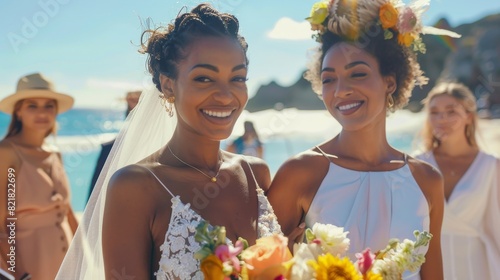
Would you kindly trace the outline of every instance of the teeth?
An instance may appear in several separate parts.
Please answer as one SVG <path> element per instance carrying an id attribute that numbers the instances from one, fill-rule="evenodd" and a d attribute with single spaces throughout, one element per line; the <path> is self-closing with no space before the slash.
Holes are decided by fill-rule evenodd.
<path id="1" fill-rule="evenodd" d="M 233 111 L 220 112 L 205 110 L 203 110 L 203 114 L 204 113 L 212 117 L 224 118 L 230 116 L 232 112 Z"/>
<path id="2" fill-rule="evenodd" d="M 355 107 L 359 106 L 362 103 L 360 102 L 356 102 L 358 103 L 353 103 L 345 105 L 344 105 L 338 107 L 341 111 L 346 110 L 348 110 Z"/>

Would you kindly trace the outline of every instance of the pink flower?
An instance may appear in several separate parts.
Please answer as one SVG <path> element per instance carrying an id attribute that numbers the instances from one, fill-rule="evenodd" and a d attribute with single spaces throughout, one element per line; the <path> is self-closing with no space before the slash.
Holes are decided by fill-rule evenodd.
<path id="1" fill-rule="evenodd" d="M 232 245 L 223 244 L 219 245 L 215 250 L 214 254 L 224 263 L 228 262 L 236 271 L 236 272 L 240 272 L 241 268 L 240 267 L 240 262 L 237 256 L 242 252 L 243 248 L 243 243 L 239 240 L 235 243 L 235 247 L 231 246 Z"/>
<path id="2" fill-rule="evenodd" d="M 410 7 L 406 7 L 400 15 L 399 23 L 398 25 L 398 29 L 399 33 L 409 33 L 413 32 L 417 24 L 417 18 L 414 12 Z"/>
<path id="3" fill-rule="evenodd" d="M 357 258 L 356 264 L 358 268 L 359 271 L 364 275 L 366 274 L 373 264 L 376 256 L 371 252 L 369 248 L 367 248 L 361 253 L 356 253 L 355 255 Z"/>

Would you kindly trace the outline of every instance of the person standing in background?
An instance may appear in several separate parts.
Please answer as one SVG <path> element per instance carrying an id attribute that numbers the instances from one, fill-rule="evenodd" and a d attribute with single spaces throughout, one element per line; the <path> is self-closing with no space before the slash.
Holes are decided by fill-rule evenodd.
<path id="1" fill-rule="evenodd" d="M 500 274 L 500 159 L 488 154 L 481 150 L 476 141 L 476 133 L 478 117 L 476 111 L 476 101 L 472 92 L 464 84 L 449 82 L 442 82 L 433 88 L 424 101 L 427 120 L 422 131 L 422 136 L 424 151 L 415 157 L 429 163 L 440 170 L 444 178 L 445 205 L 441 241 L 445 279 L 450 280 L 481 279 L 488 280 L 496 279 Z"/>
<path id="2" fill-rule="evenodd" d="M 45 145 L 45 139 L 56 131 L 56 115 L 66 111 L 73 106 L 74 100 L 71 96 L 54 91 L 53 83 L 38 73 L 21 77 L 18 83 L 16 92 L 0 101 L 0 111 L 13 115 L 6 136 L 0 143 L 0 192 L 14 199 L 7 201 L 7 196 L 3 196 L 0 205 L 0 251 L 4 260 L 15 245 L 15 269 L 14 276 L 18 279 L 29 279 L 29 275 L 35 280 L 53 280 L 65 255 L 77 227 L 77 222 L 70 204 L 70 192 L 69 183 L 64 170 L 60 153 Z M 8 242 L 12 229 L 6 226 L 12 224 L 9 218 L 15 218 L 15 243 Z"/>
<path id="3" fill-rule="evenodd" d="M 96 165 L 91 182 L 88 194 L 87 202 L 90 197 L 99 176 L 108 156 L 115 141 L 115 139 L 110 141 L 102 144 L 101 151 L 98 159 Z M 129 114 L 135 107 L 138 104 L 141 93 L 141 91 L 132 91 L 127 93 L 125 99 L 127 103 L 127 108 L 125 118 L 127 118 Z"/>
<path id="4" fill-rule="evenodd" d="M 227 147 L 227 151 L 235 153 L 263 158 L 263 146 L 260 140 L 257 132 L 252 121 L 244 121 L 244 134 L 236 139 Z"/>

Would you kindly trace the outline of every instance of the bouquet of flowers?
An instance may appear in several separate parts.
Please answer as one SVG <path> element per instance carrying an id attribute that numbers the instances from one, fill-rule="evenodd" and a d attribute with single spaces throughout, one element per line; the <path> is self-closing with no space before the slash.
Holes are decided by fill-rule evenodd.
<path id="1" fill-rule="evenodd" d="M 405 270 L 416 271 L 425 261 L 424 255 L 419 252 L 419 248 L 427 246 L 432 236 L 431 233 L 415 231 L 416 241 L 406 239 L 402 241 L 396 239 L 390 240 L 386 248 L 374 253 L 367 248 L 362 252 L 356 254 L 357 260 L 353 263 L 349 258 L 344 256 L 349 246 L 350 242 L 344 229 L 333 225 L 315 224 L 312 228 L 306 230 L 306 243 L 294 244 L 294 256 L 289 252 L 287 238 L 279 235 L 264 237 L 257 240 L 255 245 L 251 246 L 243 239 L 239 239 L 233 246 L 226 239 L 224 227 L 216 227 L 212 230 L 208 229 L 208 223 L 201 223 L 197 228 L 195 239 L 200 243 L 201 247 L 196 256 L 201 262 L 200 268 L 206 279 L 228 280 L 237 279 L 247 280 L 268 279 L 280 280 L 291 279 L 355 279 L 364 280 L 401 279 Z"/>

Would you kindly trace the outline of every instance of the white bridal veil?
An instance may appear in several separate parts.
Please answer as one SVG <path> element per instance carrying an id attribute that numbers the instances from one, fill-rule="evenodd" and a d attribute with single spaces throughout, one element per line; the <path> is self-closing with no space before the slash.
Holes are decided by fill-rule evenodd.
<path id="1" fill-rule="evenodd" d="M 175 117 L 169 117 L 164 108 L 160 103 L 159 92 L 151 82 L 142 93 L 138 104 L 128 117 L 115 142 L 98 179 L 92 194 L 86 207 L 80 224 L 56 278 L 62 280 L 81 280 L 86 279 L 90 280 L 105 279 L 102 251 L 102 225 L 106 194 L 109 181 L 114 172 L 125 166 L 136 163 L 164 146 L 172 136 L 176 121 Z M 116 279 L 127 279 L 123 271 L 116 271 Z"/>

